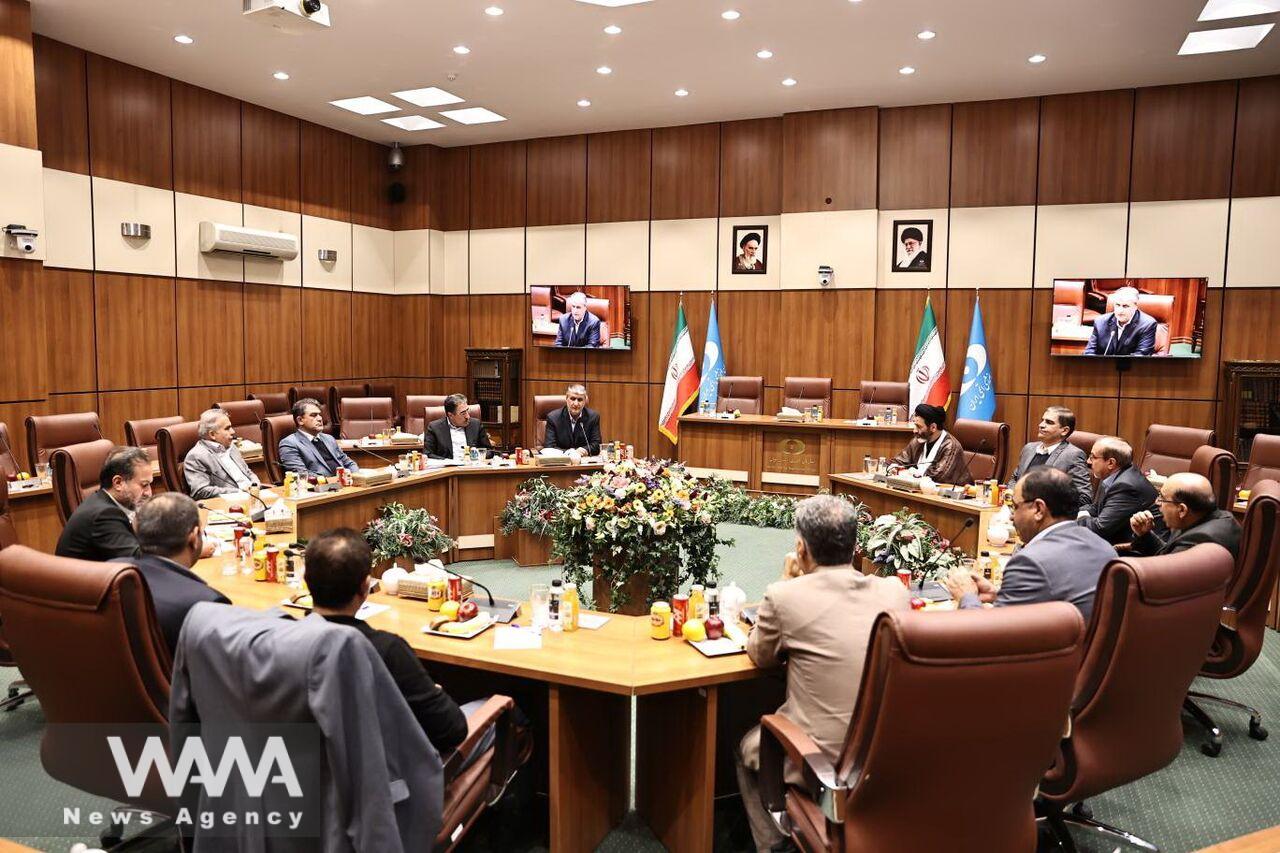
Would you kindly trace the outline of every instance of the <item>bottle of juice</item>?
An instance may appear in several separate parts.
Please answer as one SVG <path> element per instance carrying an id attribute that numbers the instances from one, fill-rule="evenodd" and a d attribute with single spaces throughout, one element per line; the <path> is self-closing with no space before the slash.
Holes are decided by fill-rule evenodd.
<path id="1" fill-rule="evenodd" d="M 563 630 L 563 605 L 564 589 L 562 581 L 558 579 L 552 579 L 549 598 L 548 617 L 550 631 L 558 632 Z"/>
<path id="2" fill-rule="evenodd" d="M 708 612 L 703 584 L 693 584 L 689 595 L 688 608 L 689 613 L 688 618 L 692 619 L 705 620 L 708 614 Z"/>
<path id="3" fill-rule="evenodd" d="M 562 606 L 563 614 L 563 630 L 568 631 L 575 631 L 579 628 L 580 598 L 576 582 L 565 582 Z"/>

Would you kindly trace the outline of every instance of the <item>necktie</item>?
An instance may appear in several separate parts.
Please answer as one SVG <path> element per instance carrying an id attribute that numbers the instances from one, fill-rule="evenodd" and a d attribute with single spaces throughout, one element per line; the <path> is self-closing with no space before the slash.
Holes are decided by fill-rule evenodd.
<path id="1" fill-rule="evenodd" d="M 336 462 L 319 437 L 312 439 L 313 445 L 327 469 L 326 474 L 336 474 L 337 467 Z"/>

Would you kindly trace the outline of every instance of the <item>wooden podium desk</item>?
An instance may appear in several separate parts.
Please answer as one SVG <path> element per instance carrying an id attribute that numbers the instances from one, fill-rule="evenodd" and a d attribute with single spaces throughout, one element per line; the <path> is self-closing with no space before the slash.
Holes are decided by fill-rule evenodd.
<path id="1" fill-rule="evenodd" d="M 841 419 L 804 423 L 783 422 L 772 415 L 744 415 L 730 420 L 701 414 L 691 414 L 680 417 L 679 458 L 697 475 L 717 474 L 750 489 L 793 494 L 811 494 L 822 488 L 830 488 L 830 474 L 863 469 L 864 455 L 894 457 L 913 436 L 910 424 L 868 426 Z"/>

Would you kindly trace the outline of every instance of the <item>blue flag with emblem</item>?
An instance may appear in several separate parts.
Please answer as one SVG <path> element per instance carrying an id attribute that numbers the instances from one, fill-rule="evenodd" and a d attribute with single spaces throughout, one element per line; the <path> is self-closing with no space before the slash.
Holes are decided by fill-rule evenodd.
<path id="1" fill-rule="evenodd" d="M 718 382 L 725 372 L 725 368 L 715 302 L 712 301 L 710 311 L 702 363 L 701 380 L 699 395 L 699 411 L 714 411 L 718 400 Z"/>
<path id="2" fill-rule="evenodd" d="M 978 420 L 992 420 L 995 412 L 996 394 L 989 358 L 979 300 L 975 299 L 975 303 L 957 416 L 962 418 Z"/>

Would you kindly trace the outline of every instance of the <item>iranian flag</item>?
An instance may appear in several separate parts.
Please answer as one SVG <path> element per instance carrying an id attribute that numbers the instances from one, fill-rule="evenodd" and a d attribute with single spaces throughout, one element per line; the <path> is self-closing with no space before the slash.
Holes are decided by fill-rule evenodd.
<path id="1" fill-rule="evenodd" d="M 682 301 L 679 306 L 672 346 L 670 352 L 658 424 L 658 429 L 674 443 L 678 443 L 678 418 L 697 397 L 699 392 L 699 380 L 694 351 L 687 325 Z"/>
<path id="2" fill-rule="evenodd" d="M 909 403 L 912 411 L 921 402 L 946 407 L 949 399 L 950 387 L 946 369 L 944 354 L 930 297 L 927 297 L 909 377 Z"/>

